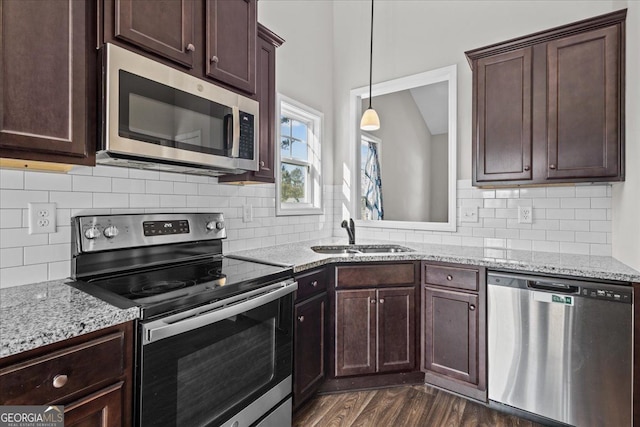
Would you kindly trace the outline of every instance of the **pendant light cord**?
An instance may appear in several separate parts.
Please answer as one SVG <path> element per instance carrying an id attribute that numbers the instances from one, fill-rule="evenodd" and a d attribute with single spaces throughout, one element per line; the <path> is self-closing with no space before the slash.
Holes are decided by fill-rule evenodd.
<path id="1" fill-rule="evenodd" d="M 370 38 L 370 80 L 369 103 L 369 109 L 373 108 L 372 107 L 372 66 L 373 44 L 373 30 L 374 8 L 374 0 L 371 0 L 371 26 L 370 33 L 371 31 Z"/>

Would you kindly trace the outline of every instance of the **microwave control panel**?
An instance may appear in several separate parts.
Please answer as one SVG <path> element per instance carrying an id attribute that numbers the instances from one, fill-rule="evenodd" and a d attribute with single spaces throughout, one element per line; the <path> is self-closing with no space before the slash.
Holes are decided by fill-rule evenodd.
<path id="1" fill-rule="evenodd" d="M 254 115 L 242 111 L 239 113 L 240 125 L 239 150 L 239 157 L 243 159 L 254 159 Z"/>

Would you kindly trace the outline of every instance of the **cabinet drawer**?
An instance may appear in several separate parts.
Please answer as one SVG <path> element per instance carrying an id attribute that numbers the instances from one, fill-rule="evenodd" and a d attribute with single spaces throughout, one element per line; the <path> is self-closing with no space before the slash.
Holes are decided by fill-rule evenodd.
<path id="1" fill-rule="evenodd" d="M 416 281 L 414 263 L 402 263 L 404 264 L 347 266 L 341 266 L 336 268 L 337 279 L 336 283 L 336 287 L 351 287 L 374 286 L 381 285 L 388 286 L 392 286 L 396 285 L 401 286 L 413 285 Z"/>
<path id="2" fill-rule="evenodd" d="M 423 266 L 423 275 L 425 284 L 437 285 L 446 287 L 476 291 L 478 290 L 478 270 L 465 268 L 425 264 Z"/>
<path id="3" fill-rule="evenodd" d="M 0 371 L 0 404 L 7 405 L 32 405 L 59 402 L 61 398 L 85 389 L 102 382 L 119 377 L 124 372 L 124 332 L 111 334 L 37 358 L 32 359 L 4 368 Z"/>
<path id="4" fill-rule="evenodd" d="M 296 301 L 300 301 L 314 294 L 326 291 L 327 285 L 325 270 L 321 270 L 299 276 L 295 277 L 298 282 L 298 287 Z"/>

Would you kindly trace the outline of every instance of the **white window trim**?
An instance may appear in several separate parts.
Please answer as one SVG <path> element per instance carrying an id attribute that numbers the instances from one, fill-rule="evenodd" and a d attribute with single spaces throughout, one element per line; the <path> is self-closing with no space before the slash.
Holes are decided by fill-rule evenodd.
<path id="1" fill-rule="evenodd" d="M 276 216 L 299 215 L 315 215 L 323 213 L 323 200 L 322 195 L 323 191 L 321 149 L 323 133 L 324 119 L 324 114 L 310 107 L 281 94 L 277 94 L 276 113 L 277 122 L 276 125 L 276 166 L 275 170 L 276 174 Z M 281 126 L 280 122 L 283 109 L 308 121 L 313 122 L 314 132 L 314 137 L 309 140 L 309 149 L 315 156 L 310 163 L 310 175 L 309 183 L 311 203 L 290 205 L 280 202 L 281 182 Z M 283 108 L 283 101 L 287 105 Z"/>

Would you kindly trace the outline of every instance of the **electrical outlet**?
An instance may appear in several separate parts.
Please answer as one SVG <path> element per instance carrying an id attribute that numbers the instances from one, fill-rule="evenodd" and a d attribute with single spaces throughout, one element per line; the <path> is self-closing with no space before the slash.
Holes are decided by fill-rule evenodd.
<path id="1" fill-rule="evenodd" d="M 461 222 L 478 222 L 478 209 L 477 205 L 472 207 L 462 207 L 461 210 Z"/>
<path id="2" fill-rule="evenodd" d="M 533 223 L 532 222 L 532 207 L 528 206 L 519 206 L 518 209 L 518 223 L 529 224 Z"/>
<path id="3" fill-rule="evenodd" d="M 29 213 L 29 234 L 53 233 L 56 232 L 56 203 L 28 203 Z"/>
<path id="4" fill-rule="evenodd" d="M 243 205 L 243 222 L 252 222 L 253 220 L 253 212 L 252 205 L 246 204 L 248 205 Z"/>

